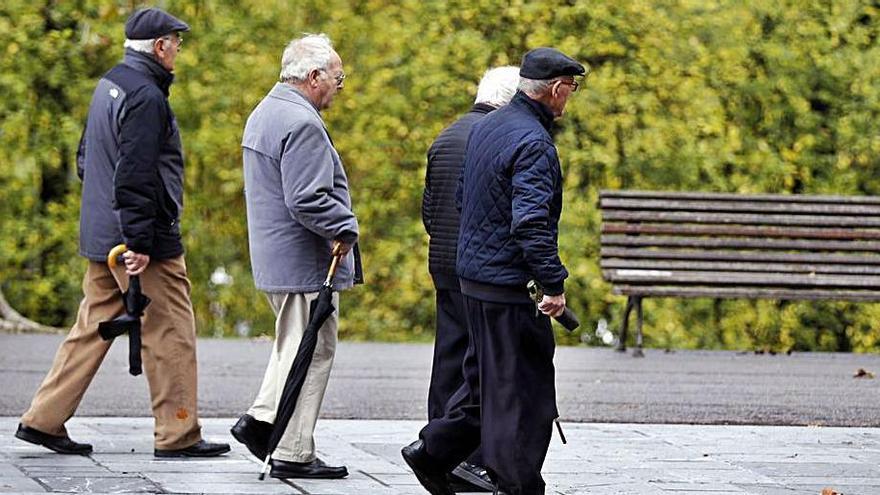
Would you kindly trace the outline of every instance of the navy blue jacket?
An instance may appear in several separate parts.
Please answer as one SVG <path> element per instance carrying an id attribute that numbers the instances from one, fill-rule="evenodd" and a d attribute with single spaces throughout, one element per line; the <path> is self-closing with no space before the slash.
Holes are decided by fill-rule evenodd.
<path id="1" fill-rule="evenodd" d="M 166 97 L 174 76 L 150 56 L 126 49 L 124 60 L 105 74 L 98 83 L 91 101 L 87 123 L 81 139 L 77 155 L 78 173 L 83 182 L 80 228 L 80 254 L 94 261 L 106 260 L 107 252 L 122 241 L 133 251 L 159 259 L 176 257 L 184 253 L 179 227 L 179 219 L 183 202 L 183 184 L 184 164 L 179 129 Z"/>
<path id="2" fill-rule="evenodd" d="M 510 104 L 490 114 L 475 124 L 469 138 L 459 192 L 461 203 L 461 219 L 457 258 L 457 274 L 463 279 L 486 284 L 523 288 L 530 279 L 537 279 L 548 295 L 558 295 L 564 291 L 564 281 L 568 274 L 557 253 L 558 223 L 562 207 L 562 176 L 555 146 L 549 130 L 555 117 L 547 106 L 518 91 Z"/>
<path id="3" fill-rule="evenodd" d="M 459 284 L 456 272 L 456 257 L 460 218 L 456 197 L 456 193 L 465 155 L 468 137 L 474 124 L 496 108 L 488 104 L 478 103 L 468 112 L 446 128 L 439 134 L 429 149 L 427 155 L 427 167 L 422 207 L 422 219 L 429 237 L 429 270 L 437 288 L 458 290 Z"/>

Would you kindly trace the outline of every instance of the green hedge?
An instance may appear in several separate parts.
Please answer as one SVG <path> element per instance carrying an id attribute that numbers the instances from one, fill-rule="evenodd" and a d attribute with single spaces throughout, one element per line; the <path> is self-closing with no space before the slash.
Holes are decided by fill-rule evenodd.
<path id="1" fill-rule="evenodd" d="M 341 335 L 348 339 L 427 340 L 432 336 L 433 294 L 426 268 L 426 238 L 418 218 L 427 148 L 438 132 L 469 107 L 480 75 L 489 66 L 516 63 L 527 48 L 550 44 L 592 65 L 592 73 L 572 100 L 557 136 L 566 181 L 561 243 L 562 256 L 571 273 L 566 295 L 590 334 L 600 318 L 618 326 L 624 298 L 611 295 L 599 272 L 597 190 L 604 188 L 786 193 L 879 194 L 880 138 L 880 61 L 877 1 L 657 0 L 653 1 L 527 2 L 519 0 L 283 1 L 162 1 L 162 5 L 193 25 L 183 47 L 171 101 L 181 123 L 187 159 L 184 229 L 199 330 L 203 335 L 270 334 L 271 311 L 250 280 L 239 143 L 246 116 L 276 80 L 281 50 L 288 39 L 302 32 L 326 32 L 334 41 L 350 76 L 326 119 L 350 176 L 356 210 L 360 220 L 367 285 L 344 295 Z M 77 305 L 84 262 L 76 256 L 79 185 L 72 159 L 94 84 L 122 55 L 123 22 L 137 2 L 6 0 L 0 8 L 0 188 L 0 285 L 12 304 L 25 314 L 47 324 L 69 325 Z M 879 305 L 663 299 L 645 302 L 648 345 L 678 347 L 872 351 L 877 348 Z M 231 285 L 212 285 L 210 275 L 220 266 L 233 277 Z M 579 337 L 559 334 L 560 342 L 575 343 Z"/>

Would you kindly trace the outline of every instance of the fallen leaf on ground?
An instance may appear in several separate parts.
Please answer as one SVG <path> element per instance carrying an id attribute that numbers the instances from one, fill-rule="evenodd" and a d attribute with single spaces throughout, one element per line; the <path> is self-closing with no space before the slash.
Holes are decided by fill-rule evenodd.
<path id="1" fill-rule="evenodd" d="M 875 374 L 872 372 L 868 371 L 863 368 L 859 368 L 852 377 L 857 378 L 866 378 L 871 379 L 875 378 Z"/>

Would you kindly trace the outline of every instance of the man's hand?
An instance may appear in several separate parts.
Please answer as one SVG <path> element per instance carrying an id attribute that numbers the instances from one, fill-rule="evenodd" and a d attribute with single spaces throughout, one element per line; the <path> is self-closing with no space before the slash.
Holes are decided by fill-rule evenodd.
<path id="1" fill-rule="evenodd" d="M 335 253 L 340 256 L 344 256 L 348 254 L 352 248 L 352 244 L 349 244 L 339 240 L 334 240 L 332 246 L 331 250 L 331 254 Z"/>
<path id="2" fill-rule="evenodd" d="M 150 263 L 150 259 L 149 255 L 137 253 L 129 250 L 122 254 L 126 269 L 126 273 L 130 276 L 138 275 L 142 273 Z"/>
<path id="3" fill-rule="evenodd" d="M 554 317 L 561 315 L 565 309 L 566 303 L 564 294 L 560 294 L 555 296 L 544 295 L 537 308 L 543 313 L 549 316 Z"/>

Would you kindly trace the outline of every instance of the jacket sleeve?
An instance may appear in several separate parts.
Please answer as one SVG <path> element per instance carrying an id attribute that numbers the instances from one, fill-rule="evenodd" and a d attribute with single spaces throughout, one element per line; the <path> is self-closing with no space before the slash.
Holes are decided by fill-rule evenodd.
<path id="1" fill-rule="evenodd" d="M 325 239 L 338 239 L 347 243 L 355 243 L 358 237 L 358 224 L 353 211 L 331 194 L 334 187 L 334 164 L 329 142 L 323 129 L 313 123 L 306 123 L 291 131 L 283 149 L 280 164 L 285 203 L 291 215 L 306 228 Z"/>
<path id="2" fill-rule="evenodd" d="M 115 207 L 118 213 L 124 242 L 130 250 L 140 253 L 150 253 L 152 249 L 154 229 L 157 208 L 156 199 L 160 179 L 158 168 L 159 150 L 167 120 L 167 112 L 164 99 L 159 96 L 150 94 L 148 89 L 144 88 L 128 96 L 120 127 L 119 155 L 114 177 L 114 193 Z"/>
<path id="3" fill-rule="evenodd" d="M 434 149 L 432 145 L 427 154 L 427 165 L 425 177 L 425 182 L 421 210 L 421 214 L 424 227 L 429 236 L 432 235 L 431 227 L 432 221 L 431 216 L 431 203 L 432 199 L 431 190 L 431 183 L 430 179 L 431 175 L 433 158 L 434 154 L 433 151 Z"/>
<path id="4" fill-rule="evenodd" d="M 536 279 L 543 287 L 547 295 L 558 295 L 564 292 L 564 281 L 568 274 L 559 257 L 557 244 L 551 225 L 550 206 L 553 200 L 555 188 L 560 174 L 555 148 L 548 143 L 539 142 L 523 148 L 514 164 L 512 175 L 512 211 L 511 234 L 524 253 L 525 260 Z"/>
<path id="5" fill-rule="evenodd" d="M 85 168 L 85 162 L 84 164 L 86 146 L 86 142 L 87 122 L 84 126 L 78 146 L 76 155 L 76 159 L 77 175 L 81 181 L 84 180 Z"/>

